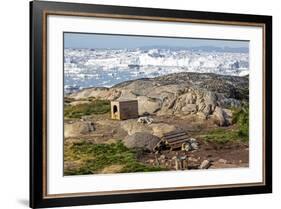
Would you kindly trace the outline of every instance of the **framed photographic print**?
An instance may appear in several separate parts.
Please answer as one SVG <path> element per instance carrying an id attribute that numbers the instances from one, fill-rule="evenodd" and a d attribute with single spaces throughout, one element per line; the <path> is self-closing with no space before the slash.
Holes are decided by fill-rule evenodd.
<path id="1" fill-rule="evenodd" d="M 114 203 L 234 195 L 268 193 L 272 192 L 272 86 L 272 17 L 266 16 L 129 7 L 35 1 L 30 3 L 30 165 L 30 208 Z"/>

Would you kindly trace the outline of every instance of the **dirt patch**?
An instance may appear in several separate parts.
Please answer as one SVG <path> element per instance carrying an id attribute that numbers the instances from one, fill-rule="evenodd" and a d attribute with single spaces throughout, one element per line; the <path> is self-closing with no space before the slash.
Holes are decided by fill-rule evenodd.
<path id="1" fill-rule="evenodd" d="M 137 159 L 140 161 L 152 165 L 157 165 L 166 168 L 170 170 L 175 170 L 175 160 L 172 160 L 177 156 L 182 157 L 186 157 L 188 160 L 188 169 L 198 169 L 201 163 L 205 160 L 210 160 L 211 164 L 210 168 L 229 168 L 248 167 L 249 157 L 249 152 L 248 145 L 243 143 L 230 143 L 222 145 L 215 143 L 207 143 L 201 140 L 198 140 L 200 149 L 188 152 L 177 150 L 173 151 L 165 150 L 157 154 L 147 153 L 142 153 L 144 154 Z"/>

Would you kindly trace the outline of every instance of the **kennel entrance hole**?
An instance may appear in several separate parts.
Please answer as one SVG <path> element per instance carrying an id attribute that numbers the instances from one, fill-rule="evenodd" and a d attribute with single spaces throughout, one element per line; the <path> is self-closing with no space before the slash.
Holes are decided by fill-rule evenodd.
<path id="1" fill-rule="evenodd" d="M 114 105 L 113 108 L 113 112 L 114 114 L 117 113 L 118 110 L 116 105 Z"/>

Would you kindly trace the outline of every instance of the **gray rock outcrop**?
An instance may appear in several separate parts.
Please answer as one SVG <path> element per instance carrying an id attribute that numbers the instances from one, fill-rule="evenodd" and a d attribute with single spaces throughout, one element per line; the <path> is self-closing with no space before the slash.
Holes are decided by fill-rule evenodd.
<path id="1" fill-rule="evenodd" d="M 152 114 L 163 115 L 175 115 L 204 114 L 205 118 L 214 115 L 219 125 L 226 125 L 230 123 L 231 114 L 229 114 L 229 109 L 239 107 L 244 103 L 248 103 L 248 95 L 249 81 L 248 77 L 240 77 L 211 74 L 189 73 L 177 73 L 153 78 L 147 78 L 124 82 L 116 85 L 110 88 L 90 88 L 71 94 L 69 97 L 74 99 L 91 97 L 100 98 L 108 100 L 125 99 L 137 99 L 139 108 L 139 116 Z"/>
<path id="2" fill-rule="evenodd" d="M 64 124 L 64 136 L 65 138 L 72 137 L 76 137 L 82 134 L 88 134 L 96 130 L 93 123 L 89 122 L 79 121 L 77 121 L 73 123 L 68 123 Z"/>
<path id="3" fill-rule="evenodd" d="M 125 137 L 123 141 L 125 146 L 129 148 L 139 148 L 144 149 L 149 151 L 153 151 L 157 144 L 160 140 L 160 138 L 149 133 L 143 132 L 137 132 L 129 136 Z"/>
<path id="4" fill-rule="evenodd" d="M 217 124 L 217 125 L 222 126 L 226 126 L 231 125 L 232 121 L 232 115 L 231 111 L 222 108 L 217 106 L 215 109 L 215 112 L 214 110 L 213 115 Z"/>
<path id="5" fill-rule="evenodd" d="M 121 122 L 121 128 L 125 130 L 128 134 L 128 135 L 132 135 L 138 132 L 144 132 L 152 134 L 158 137 L 161 137 L 166 133 L 177 130 L 177 128 L 173 125 L 168 124 L 164 123 L 156 123 L 148 124 L 140 123 L 136 120 L 132 119 L 128 120 L 126 120 Z"/>

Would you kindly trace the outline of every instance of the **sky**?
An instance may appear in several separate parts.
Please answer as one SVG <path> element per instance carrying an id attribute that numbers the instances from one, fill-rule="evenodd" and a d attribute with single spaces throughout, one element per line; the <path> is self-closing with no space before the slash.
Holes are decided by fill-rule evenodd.
<path id="1" fill-rule="evenodd" d="M 110 48 L 110 49 L 127 48 L 129 49 L 136 48 L 153 46 L 176 47 L 193 47 L 206 46 L 219 47 L 242 48 L 248 48 L 249 42 L 247 41 L 214 40 L 208 39 L 203 39 L 181 38 L 176 38 L 140 36 L 117 35 L 97 34 L 75 33 L 64 33 L 64 48 L 89 48 L 93 49 Z"/>

